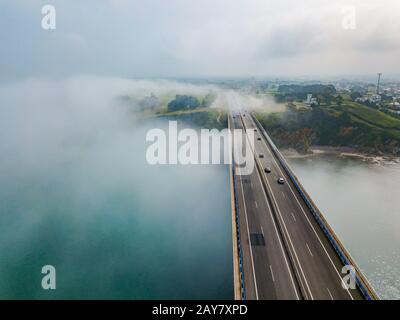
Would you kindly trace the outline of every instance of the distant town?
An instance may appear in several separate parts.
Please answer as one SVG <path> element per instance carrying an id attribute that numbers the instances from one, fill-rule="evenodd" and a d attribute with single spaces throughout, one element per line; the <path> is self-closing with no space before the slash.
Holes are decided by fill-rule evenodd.
<path id="1" fill-rule="evenodd" d="M 279 147 L 296 149 L 300 153 L 311 153 L 314 146 L 325 146 L 341 148 L 349 148 L 357 152 L 373 156 L 382 155 L 398 157 L 400 153 L 400 81 L 389 74 L 386 79 L 384 73 L 371 74 L 367 79 L 357 79 L 353 78 L 317 80 L 309 79 L 259 79 L 255 78 L 219 79 L 204 80 L 198 79 L 185 79 L 185 81 L 197 84 L 213 84 L 228 91 L 233 90 L 242 94 L 257 98 L 264 102 L 255 109 L 257 118 L 270 133 Z M 252 101 L 248 101 L 246 107 L 252 108 Z"/>

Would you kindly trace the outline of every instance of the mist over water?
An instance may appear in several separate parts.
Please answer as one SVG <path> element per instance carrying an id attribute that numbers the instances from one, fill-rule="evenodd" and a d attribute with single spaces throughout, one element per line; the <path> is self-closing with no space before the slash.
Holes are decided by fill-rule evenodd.
<path id="1" fill-rule="evenodd" d="M 359 266 L 364 270 L 367 277 L 380 296 L 385 299 L 400 299 L 400 198 L 398 194 L 400 187 L 400 165 L 388 165 L 384 166 L 368 164 L 360 161 L 333 157 L 321 157 L 310 159 L 290 159 L 290 163 L 303 184 Z"/>
<path id="2" fill-rule="evenodd" d="M 114 78 L 77 77 L 59 81 L 36 79 L 0 85 L 0 299 L 34 299 L 94 298 L 127 299 L 153 298 L 186 299 L 233 299 L 230 195 L 228 167 L 221 165 L 186 166 L 178 165 L 150 166 L 146 161 L 146 132 L 153 128 L 167 129 L 168 123 L 161 121 L 141 121 L 116 102 L 116 97 L 123 95 L 144 96 L 155 93 L 205 94 L 210 88 L 166 81 L 136 81 Z M 327 157 L 309 159 L 289 159 L 294 171 L 382 298 L 400 298 L 400 197 L 396 196 L 400 186 L 400 167 L 371 165 L 358 161 Z M 219 92 L 215 105 L 231 108 L 234 100 L 246 108 L 258 108 L 260 100 L 233 92 Z M 57 290 L 47 292 L 41 288 L 41 267 L 46 264 L 55 265 L 57 272 Z"/>
<path id="3" fill-rule="evenodd" d="M 208 298 L 229 299 L 233 297 L 230 194 L 228 166 L 150 166 L 146 161 L 146 131 L 154 127 L 165 128 L 169 125 L 161 121 L 139 121 L 114 102 L 116 96 L 126 94 L 147 94 L 173 91 L 184 92 L 203 92 L 204 88 L 168 82 L 150 82 L 95 78 L 74 78 L 56 82 L 38 79 L 0 86 L 0 299 L 36 299 L 93 298 L 127 299 L 154 298 L 185 299 Z M 41 267 L 48 264 L 54 265 L 57 272 L 57 290 L 44 291 L 41 287 Z"/>

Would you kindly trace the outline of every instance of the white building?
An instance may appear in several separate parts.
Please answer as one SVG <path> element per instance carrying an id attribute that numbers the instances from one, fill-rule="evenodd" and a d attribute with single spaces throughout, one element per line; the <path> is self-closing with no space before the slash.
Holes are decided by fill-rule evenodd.
<path id="1" fill-rule="evenodd" d="M 312 95 L 313 94 L 307 94 L 307 98 L 305 102 L 306 104 L 310 106 L 313 105 L 317 105 L 318 103 L 318 102 L 317 98 L 313 98 Z"/>
<path id="2" fill-rule="evenodd" d="M 381 102 L 381 95 L 375 94 L 369 97 L 367 96 L 360 97 L 355 99 L 355 101 L 360 103 L 364 103 L 368 102 L 376 104 L 377 103 Z"/>

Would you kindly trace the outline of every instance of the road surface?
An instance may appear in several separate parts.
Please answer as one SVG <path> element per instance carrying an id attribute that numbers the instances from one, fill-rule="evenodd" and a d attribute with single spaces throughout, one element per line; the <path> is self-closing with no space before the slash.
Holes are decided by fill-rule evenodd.
<path id="1" fill-rule="evenodd" d="M 239 216 L 246 294 L 246 299 L 319 299 L 333 300 L 363 299 L 359 289 L 343 289 L 342 284 L 342 277 L 346 274 L 341 274 L 343 265 L 301 197 L 280 164 L 275 158 L 265 138 L 257 127 L 249 112 L 233 112 L 234 116 L 229 119 L 232 128 L 250 130 L 255 128 L 254 156 L 259 165 L 249 176 L 236 175 L 236 185 L 239 208 Z M 276 181 L 281 177 L 286 181 L 282 185 Z M 271 172 L 267 173 L 263 169 L 269 167 Z"/>

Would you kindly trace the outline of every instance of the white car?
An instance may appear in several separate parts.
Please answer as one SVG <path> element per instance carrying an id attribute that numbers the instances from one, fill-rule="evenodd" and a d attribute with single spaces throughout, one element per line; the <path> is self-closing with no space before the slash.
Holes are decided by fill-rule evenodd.
<path id="1" fill-rule="evenodd" d="M 280 184 L 284 184 L 284 182 L 285 182 L 283 178 L 282 177 L 280 178 L 276 181 Z"/>

